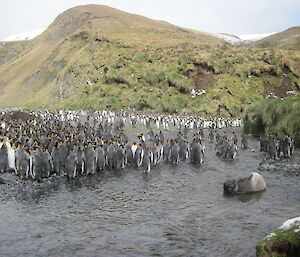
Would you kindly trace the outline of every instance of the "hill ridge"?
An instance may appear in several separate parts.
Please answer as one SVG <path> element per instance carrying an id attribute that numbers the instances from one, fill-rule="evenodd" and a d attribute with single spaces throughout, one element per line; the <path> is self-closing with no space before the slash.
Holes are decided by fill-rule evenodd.
<path id="1" fill-rule="evenodd" d="M 64 108 L 133 108 L 139 110 L 166 112 L 191 111 L 204 115 L 240 116 L 247 105 L 272 93 L 285 98 L 288 90 L 298 92 L 300 83 L 299 52 L 295 51 L 295 55 L 291 57 L 287 51 L 264 49 L 255 50 L 244 47 L 235 47 L 212 35 L 176 26 L 166 22 L 154 20 L 139 15 L 127 13 L 107 6 L 88 5 L 71 8 L 58 16 L 44 33 L 32 40 L 0 43 L 0 102 L 3 107 L 14 106 Z M 200 94 L 192 100 L 190 93 L 193 88 Z"/>
<path id="2" fill-rule="evenodd" d="M 272 47 L 284 49 L 300 50 L 300 26 L 295 26 L 287 29 L 278 33 L 274 34 L 257 41 L 252 44 L 253 47 L 258 47 L 263 48 Z"/>

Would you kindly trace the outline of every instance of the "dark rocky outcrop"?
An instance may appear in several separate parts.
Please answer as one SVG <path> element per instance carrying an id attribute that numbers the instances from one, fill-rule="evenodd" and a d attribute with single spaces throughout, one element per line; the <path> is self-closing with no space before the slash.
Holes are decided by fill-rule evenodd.
<path id="1" fill-rule="evenodd" d="M 0 117 L 3 120 L 24 120 L 22 121 L 30 120 L 34 118 L 33 116 L 26 112 L 18 111 L 10 111 L 12 112 L 8 112 L 4 114 Z"/>

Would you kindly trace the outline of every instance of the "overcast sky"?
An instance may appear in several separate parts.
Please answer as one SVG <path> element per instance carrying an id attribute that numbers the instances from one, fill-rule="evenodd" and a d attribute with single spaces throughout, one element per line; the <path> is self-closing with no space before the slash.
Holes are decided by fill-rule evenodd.
<path id="1" fill-rule="evenodd" d="M 221 32 L 238 35 L 245 34 L 253 34 L 277 32 L 282 31 L 293 26 L 300 26 L 300 0 L 253 0 L 249 1 L 241 0 L 166 0 L 102 0 L 95 1 L 89 0 L 53 0 L 49 1 L 35 0 L 0 0 L 0 39 L 22 32 L 29 31 L 46 27 L 52 23 L 55 17 L 67 9 L 74 6 L 87 4 L 91 3 L 107 5 L 128 12 L 138 14 L 154 19 L 164 20 L 173 24 L 197 30 L 216 33 Z"/>

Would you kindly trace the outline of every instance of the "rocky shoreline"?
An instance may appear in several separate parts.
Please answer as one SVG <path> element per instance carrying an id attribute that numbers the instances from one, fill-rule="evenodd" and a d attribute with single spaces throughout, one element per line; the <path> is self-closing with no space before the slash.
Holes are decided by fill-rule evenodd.
<path id="1" fill-rule="evenodd" d="M 289 162 L 289 160 L 276 161 L 270 160 L 265 160 L 261 162 L 258 168 L 258 170 L 262 172 L 266 171 L 277 172 L 285 172 L 292 175 L 299 176 L 300 174 L 300 164 Z"/>

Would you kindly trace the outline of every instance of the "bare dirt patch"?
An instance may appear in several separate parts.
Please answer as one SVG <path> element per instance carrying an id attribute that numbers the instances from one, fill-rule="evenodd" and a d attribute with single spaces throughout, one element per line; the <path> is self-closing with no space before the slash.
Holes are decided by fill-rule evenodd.
<path id="1" fill-rule="evenodd" d="M 206 89 L 208 86 L 210 80 L 213 76 L 214 75 L 212 71 L 206 70 L 199 66 L 197 69 L 196 82 L 196 90 L 202 89 Z"/>

